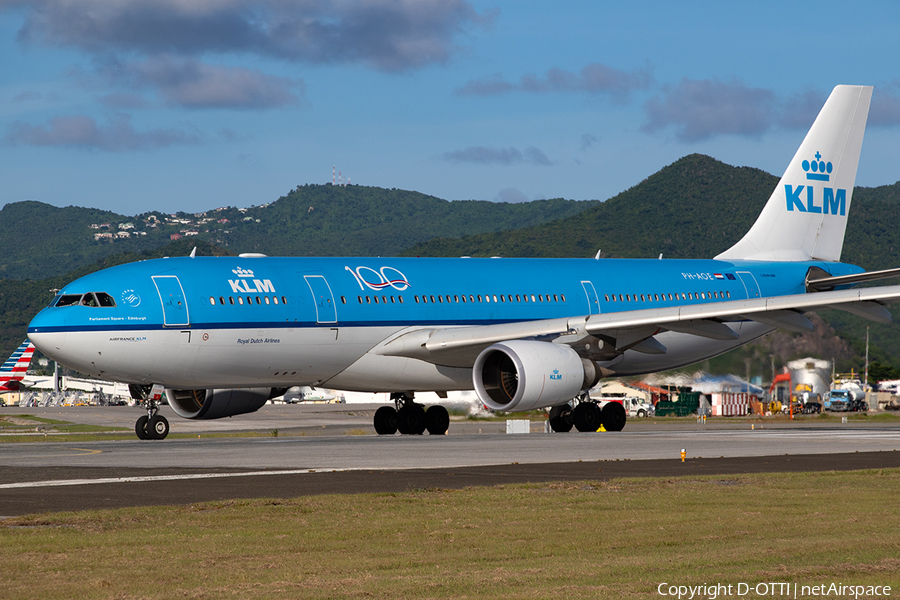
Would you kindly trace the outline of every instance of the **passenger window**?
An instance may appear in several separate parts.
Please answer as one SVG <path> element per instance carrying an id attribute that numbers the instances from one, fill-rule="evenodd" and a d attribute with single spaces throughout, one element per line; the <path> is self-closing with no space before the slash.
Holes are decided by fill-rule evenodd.
<path id="1" fill-rule="evenodd" d="M 224 305 L 225 303 L 224 297 L 219 297 L 220 305 Z"/>
<path id="2" fill-rule="evenodd" d="M 216 303 L 216 301 L 214 297 L 210 296 L 209 299 L 211 305 L 215 305 Z"/>
<path id="3" fill-rule="evenodd" d="M 267 305 L 271 304 L 270 303 L 270 298 L 268 297 L 264 297 L 265 303 Z M 346 300 L 345 297 L 342 296 L 341 298 L 343 303 L 346 304 Z"/>
<path id="4" fill-rule="evenodd" d="M 238 303 L 239 305 L 243 305 L 244 301 L 243 302 L 243 297 L 238 296 Z"/>

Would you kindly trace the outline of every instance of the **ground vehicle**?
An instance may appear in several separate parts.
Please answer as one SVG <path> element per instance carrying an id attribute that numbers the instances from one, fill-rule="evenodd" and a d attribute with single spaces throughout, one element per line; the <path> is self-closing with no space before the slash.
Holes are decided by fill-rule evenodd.
<path id="1" fill-rule="evenodd" d="M 653 416 L 655 411 L 653 405 L 638 397 L 627 397 L 622 400 L 622 403 L 627 412 L 628 416 L 643 418 L 649 416 Z"/>

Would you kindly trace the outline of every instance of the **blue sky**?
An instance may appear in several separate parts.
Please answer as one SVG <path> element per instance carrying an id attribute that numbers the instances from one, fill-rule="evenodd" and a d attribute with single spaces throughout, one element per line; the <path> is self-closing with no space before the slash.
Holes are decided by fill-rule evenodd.
<path id="1" fill-rule="evenodd" d="M 454 0 L 0 0 L 0 205 L 25 200 L 102 208 L 130 215 L 150 210 L 195 212 L 226 205 L 242 207 L 270 202 L 299 184 L 330 182 L 333 165 L 355 184 L 414 190 L 451 200 L 608 199 L 688 153 L 701 152 L 733 165 L 752 166 L 780 175 L 834 84 L 876 85 L 856 184 L 875 187 L 900 181 L 900 2 L 490 2 Z"/>

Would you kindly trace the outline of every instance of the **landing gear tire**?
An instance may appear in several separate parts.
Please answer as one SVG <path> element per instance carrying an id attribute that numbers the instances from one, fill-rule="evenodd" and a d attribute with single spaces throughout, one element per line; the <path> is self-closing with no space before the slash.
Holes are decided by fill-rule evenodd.
<path id="1" fill-rule="evenodd" d="M 166 418 L 158 414 L 150 418 L 146 427 L 146 431 L 149 439 L 161 440 L 166 438 L 169 432 L 169 424 Z"/>
<path id="2" fill-rule="evenodd" d="M 374 418 L 374 427 L 378 435 L 392 435 L 396 433 L 397 429 L 397 412 L 395 408 L 390 406 L 381 406 L 376 412 Z"/>
<path id="3" fill-rule="evenodd" d="M 397 413 L 397 427 L 401 434 L 416 435 L 421 435 L 426 429 L 425 411 L 422 405 L 410 403 L 401 408 Z"/>
<path id="4" fill-rule="evenodd" d="M 554 432 L 563 433 L 571 431 L 573 426 L 572 417 L 572 408 L 567 404 L 552 407 L 549 414 L 549 422 L 550 426 Z"/>
<path id="5" fill-rule="evenodd" d="M 449 430 L 449 413 L 445 407 L 438 405 L 432 405 L 425 411 L 425 426 L 430 435 L 443 435 Z"/>
<path id="6" fill-rule="evenodd" d="M 147 427 L 150 416 L 144 415 L 137 419 L 135 426 L 135 432 L 138 438 L 142 440 L 150 439 L 148 434 Z"/>
<path id="7" fill-rule="evenodd" d="M 604 427 L 607 431 L 621 431 L 624 427 L 627 419 L 627 415 L 623 406 L 617 402 L 608 402 L 603 408 L 601 413 L 602 423 Z"/>
<path id="8" fill-rule="evenodd" d="M 159 398 L 151 396 L 153 386 L 132 384 L 128 386 L 132 397 L 139 402 L 146 404 L 147 414 L 138 418 L 135 424 L 135 432 L 138 438 L 144 440 L 161 440 L 166 438 L 169 432 L 169 423 L 164 417 L 158 414 L 159 408 L 158 402 Z"/>
<path id="9" fill-rule="evenodd" d="M 582 402 L 577 405 L 573 412 L 573 419 L 576 429 L 581 432 L 593 432 L 598 430 L 601 425 L 601 411 L 597 404 L 593 402 Z"/>

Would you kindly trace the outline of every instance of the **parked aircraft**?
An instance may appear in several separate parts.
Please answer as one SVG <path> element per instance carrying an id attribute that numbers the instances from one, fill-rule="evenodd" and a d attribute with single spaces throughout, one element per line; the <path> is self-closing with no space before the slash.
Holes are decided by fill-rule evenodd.
<path id="1" fill-rule="evenodd" d="M 29 325 L 29 337 L 44 354 L 78 371 L 131 384 L 132 394 L 147 400 L 148 414 L 135 426 L 139 438 L 163 438 L 169 423 L 156 410 L 162 386 L 175 413 L 184 418 L 211 419 L 255 411 L 290 386 L 305 385 L 350 391 L 391 392 L 396 405 L 378 409 L 373 422 L 378 434 L 446 433 L 450 421 L 446 408 L 415 403 L 414 392 L 473 389 L 488 408 L 508 412 L 550 407 L 550 424 L 557 431 L 622 430 L 627 416 L 620 403 L 607 403 L 602 410 L 584 393 L 602 377 L 641 374 L 680 367 L 724 353 L 779 328 L 801 331 L 813 328 L 804 311 L 836 307 L 885 324 L 892 318 L 882 303 L 900 299 L 900 286 L 849 289 L 855 284 L 898 274 L 900 270 L 866 273 L 861 267 L 839 263 L 872 88 L 838 85 L 831 94 L 754 225 L 740 241 L 711 260 L 589 259 L 270 258 L 251 253 L 235 257 L 186 257 L 149 260 L 102 270 L 69 283 Z"/>
<path id="2" fill-rule="evenodd" d="M 13 391 L 17 391 L 27 386 L 25 380 L 26 374 L 34 353 L 34 345 L 26 339 L 0 367 L 0 392 Z"/>

